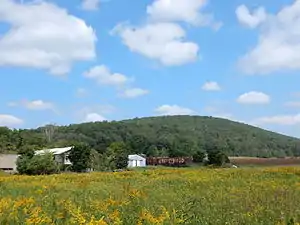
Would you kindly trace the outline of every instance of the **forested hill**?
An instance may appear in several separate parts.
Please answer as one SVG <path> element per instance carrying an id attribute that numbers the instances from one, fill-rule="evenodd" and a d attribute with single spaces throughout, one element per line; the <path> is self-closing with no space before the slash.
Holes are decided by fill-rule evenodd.
<path id="1" fill-rule="evenodd" d="M 221 150 L 232 156 L 254 156 L 265 157 L 300 156 L 300 140 L 261 129 L 251 126 L 224 119 L 210 117 L 192 116 L 166 116 L 164 117 L 153 117 L 120 121 L 118 122 L 102 122 L 77 124 L 66 126 L 53 127 L 49 126 L 32 130 L 10 130 L 6 128 L 0 128 L 0 150 L 5 151 L 15 151 L 22 149 L 40 149 L 46 147 L 60 147 L 70 145 L 77 142 L 83 142 L 87 143 L 99 152 L 104 152 L 109 145 L 114 142 L 125 142 L 132 153 L 143 153 L 149 156 L 167 155 L 172 156 L 178 156 L 191 155 L 198 150 L 208 151 L 215 150 Z"/>

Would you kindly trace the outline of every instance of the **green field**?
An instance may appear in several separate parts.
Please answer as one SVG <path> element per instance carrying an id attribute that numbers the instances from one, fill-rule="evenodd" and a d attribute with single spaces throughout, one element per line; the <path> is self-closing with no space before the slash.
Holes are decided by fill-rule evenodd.
<path id="1" fill-rule="evenodd" d="M 158 169 L 111 173 L 69 174 L 46 176 L 0 176 L 0 224 L 125 224 L 129 225 L 138 224 L 208 224 L 215 225 L 234 224 L 238 225 L 247 224 L 295 224 L 300 221 L 300 168 L 283 168 L 214 169 L 195 168 L 177 169 Z"/>

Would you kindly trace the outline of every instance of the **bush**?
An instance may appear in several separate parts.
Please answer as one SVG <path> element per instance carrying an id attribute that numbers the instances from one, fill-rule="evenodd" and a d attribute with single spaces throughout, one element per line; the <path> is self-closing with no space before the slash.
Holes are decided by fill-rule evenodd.
<path id="1" fill-rule="evenodd" d="M 91 149 L 88 145 L 84 144 L 76 144 L 72 149 L 68 157 L 71 163 L 72 163 L 71 170 L 74 172 L 84 172 L 91 167 L 92 160 L 91 155 Z"/>
<path id="2" fill-rule="evenodd" d="M 110 145 L 103 154 L 91 154 L 95 156 L 93 156 L 94 165 L 96 170 L 105 171 L 109 171 L 122 170 L 126 168 L 127 168 L 128 162 L 128 155 L 130 151 L 130 147 L 123 142 L 114 142 L 110 144 Z"/>
<path id="3" fill-rule="evenodd" d="M 16 163 L 17 165 L 17 169 L 20 174 L 33 175 L 38 175 L 53 174 L 58 172 L 59 171 L 59 167 L 57 163 L 55 161 L 52 154 L 50 153 L 45 153 L 47 154 L 40 155 L 36 155 L 32 156 L 28 155 L 22 155 L 18 158 Z"/>
<path id="4" fill-rule="evenodd" d="M 113 142 L 107 149 L 106 154 L 109 161 L 109 166 L 110 164 L 111 169 L 122 169 L 127 168 L 128 162 L 128 155 L 130 151 L 128 146 L 123 142 Z"/>
<path id="5" fill-rule="evenodd" d="M 193 156 L 193 162 L 198 163 L 203 163 L 206 156 L 206 155 L 205 153 L 201 151 L 197 151 Z"/>
<path id="6" fill-rule="evenodd" d="M 228 157 L 225 153 L 218 151 L 213 151 L 208 153 L 208 163 L 209 165 L 222 166 L 227 163 L 230 163 L 230 161 Z"/>

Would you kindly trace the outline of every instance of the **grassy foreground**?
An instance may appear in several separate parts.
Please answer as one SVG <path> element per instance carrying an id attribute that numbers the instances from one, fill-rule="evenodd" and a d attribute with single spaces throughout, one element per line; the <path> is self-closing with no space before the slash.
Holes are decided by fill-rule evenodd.
<path id="1" fill-rule="evenodd" d="M 294 224 L 289 222 L 293 219 L 295 223 L 300 220 L 300 168 L 261 168 L 257 169 L 164 169 L 141 171 L 113 173 L 69 174 L 60 175 L 27 177 L 23 176 L 0 176 L 0 224 L 104 224 L 125 224 L 129 225 L 140 224 L 209 224 L 214 225 L 235 224 L 239 225 L 246 224 Z"/>

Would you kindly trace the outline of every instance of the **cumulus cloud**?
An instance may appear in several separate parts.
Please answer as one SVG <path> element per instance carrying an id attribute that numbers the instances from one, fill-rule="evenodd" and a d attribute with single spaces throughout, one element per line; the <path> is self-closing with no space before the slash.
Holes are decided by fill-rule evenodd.
<path id="1" fill-rule="evenodd" d="M 84 88 L 78 88 L 76 91 L 76 96 L 79 97 L 85 97 L 88 93 L 88 91 Z"/>
<path id="2" fill-rule="evenodd" d="M 288 101 L 290 102 L 286 102 L 285 105 L 285 106 L 290 107 L 300 107 L 300 101 Z"/>
<path id="3" fill-rule="evenodd" d="M 202 86 L 202 90 L 209 91 L 217 91 L 221 90 L 221 88 L 217 82 L 207 82 Z"/>
<path id="4" fill-rule="evenodd" d="M 25 101 L 21 103 L 28 109 L 33 110 L 53 110 L 54 108 L 54 104 L 50 102 L 46 102 L 42 100 L 35 100 L 31 101 Z"/>
<path id="5" fill-rule="evenodd" d="M 84 76 L 88 78 L 93 79 L 99 83 L 99 84 L 106 85 L 118 86 L 126 84 L 130 79 L 124 75 L 119 73 L 112 73 L 109 68 L 104 65 L 100 65 L 92 68 L 88 71 L 83 74 Z"/>
<path id="6" fill-rule="evenodd" d="M 23 120 L 19 118 L 12 115 L 4 114 L 0 114 L 0 126 L 14 127 L 18 125 L 21 125 L 23 122 Z"/>
<path id="7" fill-rule="evenodd" d="M 85 116 L 83 123 L 84 122 L 100 122 L 108 120 L 103 116 L 97 113 L 87 113 Z"/>
<path id="8" fill-rule="evenodd" d="M 119 91 L 119 95 L 120 97 L 129 98 L 134 98 L 145 95 L 149 93 L 149 91 L 145 89 L 135 87 L 131 87 L 131 83 L 135 82 L 133 77 L 130 78 L 120 73 L 112 73 L 109 68 L 104 65 L 99 65 L 101 66 L 96 66 L 85 72 L 83 75 L 87 78 L 95 80 L 98 83 L 104 85 L 109 85 L 117 87 Z"/>
<path id="9" fill-rule="evenodd" d="M 244 25 L 251 28 L 255 28 L 259 25 L 266 20 L 267 16 L 265 9 L 262 7 L 260 7 L 253 11 L 253 13 L 251 13 L 249 9 L 244 5 L 240 5 L 236 10 L 236 14 L 239 22 Z"/>
<path id="10" fill-rule="evenodd" d="M 100 2 L 100 0 L 82 0 L 82 9 L 91 11 L 94 10 L 98 10 Z"/>
<path id="11" fill-rule="evenodd" d="M 142 96 L 148 94 L 149 92 L 148 90 L 140 88 L 128 88 L 130 89 L 125 89 L 121 95 L 122 96 L 126 98 L 134 98 Z"/>
<path id="12" fill-rule="evenodd" d="M 162 105 L 155 109 L 155 112 L 159 114 L 160 115 L 188 115 L 195 114 L 195 111 L 191 109 L 183 107 L 176 105 Z"/>
<path id="13" fill-rule="evenodd" d="M 289 126 L 293 125 L 300 124 L 300 114 L 295 114 L 297 115 L 280 115 L 265 117 L 258 118 L 253 121 L 253 124 L 261 125 L 265 124 L 282 125 Z"/>
<path id="14" fill-rule="evenodd" d="M 51 74 L 61 75 L 69 72 L 74 62 L 90 60 L 96 57 L 95 48 L 96 36 L 93 28 L 89 26 L 81 19 L 70 14 L 65 10 L 51 3 L 41 1 L 37 1 L 21 4 L 13 0 L 1 0 L 0 9 L 0 22 L 4 22 L 10 24 L 10 29 L 0 37 L 0 66 L 9 66 L 28 67 L 48 70 Z"/>
<path id="15" fill-rule="evenodd" d="M 262 92 L 251 91 L 243 94 L 238 97 L 237 102 L 243 104 L 267 104 L 271 101 L 270 96 Z"/>
<path id="16" fill-rule="evenodd" d="M 19 102 L 11 102 L 7 104 L 11 107 L 21 106 L 27 109 L 31 110 L 35 110 L 39 111 L 44 110 L 51 110 L 55 112 L 56 112 L 55 105 L 53 103 L 42 100 L 33 100 L 31 101 L 27 100 L 23 100 Z"/>
<path id="17" fill-rule="evenodd" d="M 73 111 L 75 112 L 74 114 L 76 118 L 76 121 L 83 122 L 92 122 L 108 120 L 107 116 L 109 116 L 113 114 L 116 110 L 117 109 L 113 106 L 112 105 L 98 104 L 86 106 L 80 104 L 76 106 L 74 106 Z"/>
<path id="18" fill-rule="evenodd" d="M 268 14 L 266 19 L 262 20 L 260 24 L 259 36 L 257 45 L 240 59 L 238 63 L 239 67 L 246 73 L 251 74 L 268 74 L 274 72 L 279 72 L 285 70 L 300 70 L 300 0 L 296 0 L 291 5 L 287 5 L 281 9 L 277 14 Z"/>
<path id="19" fill-rule="evenodd" d="M 165 22 L 167 23 L 155 23 L 147 24 L 143 26 L 139 27 L 134 27 L 127 24 L 120 24 L 115 27 L 112 32 L 114 34 L 118 34 L 121 38 L 124 44 L 133 52 L 138 53 L 151 59 L 159 61 L 162 64 L 168 66 L 176 66 L 185 64 L 193 62 L 197 59 L 198 55 L 199 47 L 196 43 L 190 42 L 185 40 L 186 34 L 184 30 L 178 24 Z"/>
<path id="20" fill-rule="evenodd" d="M 214 22 L 214 15 L 205 13 L 203 11 L 208 1 L 206 0 L 155 0 L 152 4 L 147 7 L 147 12 L 149 19 L 153 21 L 166 22 L 185 22 L 189 24 L 202 26 L 207 25 L 211 25 L 220 27 L 220 22 Z"/>
<path id="21" fill-rule="evenodd" d="M 203 12 L 207 2 L 206 0 L 156 0 L 147 6 L 147 12 L 146 23 L 140 26 L 133 26 L 128 23 L 121 23 L 114 27 L 111 33 L 120 36 L 124 45 L 126 45 L 131 51 L 142 55 L 153 60 L 157 61 L 163 65 L 168 66 L 178 66 L 193 62 L 200 58 L 199 53 L 199 48 L 198 44 L 187 40 L 187 36 L 185 31 L 179 24 L 180 22 L 200 26 L 210 26 L 216 30 L 222 26 L 222 22 L 216 22 L 212 14 L 208 14 Z"/>

